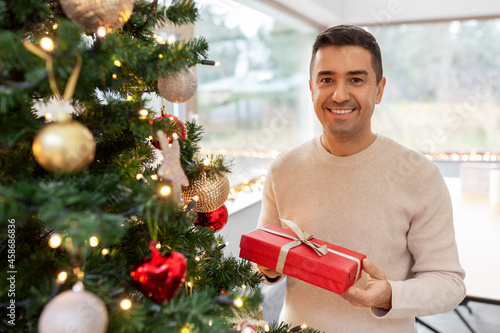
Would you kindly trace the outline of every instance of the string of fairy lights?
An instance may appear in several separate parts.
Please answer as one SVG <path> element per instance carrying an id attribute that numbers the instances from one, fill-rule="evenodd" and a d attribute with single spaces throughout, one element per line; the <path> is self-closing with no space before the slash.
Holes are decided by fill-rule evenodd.
<path id="1" fill-rule="evenodd" d="M 55 296 L 61 287 L 65 283 L 68 278 L 68 272 L 64 271 L 60 271 L 57 275 L 53 289 L 50 296 Z M 77 291 L 82 289 L 83 285 L 82 281 L 85 274 L 79 267 L 74 267 L 72 272 L 77 278 L 77 282 L 72 287 L 73 291 Z M 60 234 L 53 232 L 50 237 L 48 243 L 51 248 L 56 249 L 63 245 L 63 238 Z M 118 301 L 119 307 L 125 311 L 132 309 L 133 303 L 131 299 L 127 297 L 124 297 Z M 237 297 L 232 300 L 224 300 L 225 305 L 231 305 L 237 308 L 243 307 L 244 301 L 242 297 Z M 99 239 L 95 236 L 91 236 L 88 241 L 88 245 L 93 248 L 97 247 L 99 244 Z M 70 237 L 64 238 L 64 245 L 67 251 L 72 249 L 72 241 Z M 193 281 L 187 281 L 185 284 L 186 287 L 191 293 L 194 286 Z M 104 247 L 101 251 L 101 255 L 106 256 L 110 254 L 110 250 Z M 182 333 L 189 333 L 190 329 L 186 326 L 179 331 Z M 195 258 L 196 261 L 204 260 L 203 256 L 198 254 Z M 247 290 L 246 285 L 242 285 L 241 289 L 243 293 Z M 227 243 L 218 244 L 219 249 L 223 248 Z M 269 331 L 269 325 L 265 324 L 265 332 Z M 157 249 L 161 249 L 161 244 L 159 243 L 155 245 Z M 250 331 L 243 330 L 241 331 L 250 333 Z"/>
<path id="2" fill-rule="evenodd" d="M 463 162 L 500 162 L 500 152 L 478 152 L 472 151 L 467 153 L 454 152 L 450 153 L 441 152 L 431 153 L 423 153 L 429 160 L 438 161 Z"/>
<path id="3" fill-rule="evenodd" d="M 83 282 L 85 275 L 84 271 L 77 265 L 69 271 L 61 271 L 57 274 L 51 294 L 52 299 L 66 282 L 71 274 L 77 278 L 77 282 L 72 285 L 72 290 L 76 292 L 84 289 Z M 245 180 L 240 184 L 230 188 L 227 200 L 236 200 L 240 194 L 261 191 L 265 180 L 265 176 L 261 176 L 250 180 Z M 66 237 L 54 231 L 49 237 L 48 244 L 53 250 L 62 247 L 71 252 L 73 249 L 73 241 L 71 237 Z M 245 319 L 244 323 L 234 322 L 237 330 L 246 333 L 256 332 L 255 327 L 261 328 L 267 333 L 270 329 L 269 324 L 263 321 L 251 319 Z M 143 181 L 149 184 L 159 183 L 158 192 L 161 196 L 170 196 L 173 192 L 171 187 L 161 183 L 161 178 L 156 174 L 145 176 L 140 172 L 136 176 L 137 181 Z M 221 304 L 230 301 L 230 304 L 224 304 L 234 306 L 233 311 L 244 306 L 244 296 L 247 289 L 245 285 L 241 285 L 242 297 L 237 297 L 233 299 L 229 299 L 221 300 Z M 40 39 L 39 44 L 42 49 L 48 52 L 54 51 L 55 47 L 54 41 L 48 36 L 51 32 L 47 31 L 47 35 Z M 170 45 L 176 42 L 177 37 L 174 33 L 170 33 L 166 38 L 156 33 L 152 35 L 158 44 L 165 44 Z M 128 297 L 121 297 L 117 303 L 122 310 L 127 311 L 133 307 L 133 301 Z M 99 239 L 96 235 L 92 235 L 85 243 L 92 248 L 98 248 L 100 243 Z M 144 108 L 138 111 L 138 116 L 140 120 L 144 120 L 148 119 L 150 112 L 148 109 Z M 97 28 L 96 35 L 100 38 L 104 38 L 109 30 L 102 26 Z M 221 65 L 218 61 L 208 60 L 201 60 L 201 65 L 217 66 Z M 191 331 L 188 322 L 180 329 L 180 333 L 190 333 Z M 297 332 L 308 327 L 304 324 L 290 329 L 289 332 Z M 111 250 L 107 248 L 102 248 L 99 253 L 103 256 L 108 256 Z M 193 281 L 186 281 L 185 285 L 191 292 L 194 286 Z M 123 63 L 118 59 L 113 59 L 114 66 L 121 67 Z M 48 122 L 55 116 L 49 112 L 44 115 Z M 209 166 L 212 160 L 207 158 L 202 161 L 205 166 Z M 202 253 L 194 258 L 197 261 L 205 260 Z M 53 31 L 59 28 L 56 22 L 52 27 Z M 133 101 L 133 96 L 127 96 L 126 101 Z M 227 243 L 217 245 L 220 249 L 227 245 Z M 118 79 L 117 74 L 112 74 L 112 79 Z M 175 132 L 172 136 L 174 140 L 178 138 Z M 157 249 L 162 248 L 159 242 L 156 246 Z M 198 197 L 194 196 L 193 201 L 197 201 Z M 164 54 L 159 54 L 158 57 L 163 58 Z"/>
<path id="4" fill-rule="evenodd" d="M 77 281 L 72 287 L 73 291 L 77 291 L 83 289 L 83 280 L 85 273 L 79 267 L 75 267 L 71 272 L 62 271 L 57 274 L 51 296 L 54 297 L 67 280 L 70 273 L 77 277 Z M 66 250 L 71 251 L 73 243 L 71 237 L 64 237 L 60 234 L 55 232 L 50 235 L 48 242 L 49 246 L 54 249 L 64 246 Z M 51 52 L 55 48 L 53 40 L 50 37 L 44 36 L 39 43 L 40 47 L 46 51 Z M 159 44 L 173 44 L 176 40 L 175 34 L 171 34 L 165 39 L 160 35 L 154 34 L 153 36 Z M 147 177 L 141 173 L 137 173 L 136 179 L 147 183 L 154 182 L 161 180 L 156 173 Z M 122 297 L 118 303 L 120 308 L 124 311 L 128 311 L 133 307 L 133 303 L 131 299 L 127 297 Z M 162 196 L 168 196 L 172 194 L 172 187 L 163 184 L 159 186 L 158 193 Z M 95 248 L 99 246 L 99 240 L 97 236 L 91 236 L 87 243 L 91 248 Z M 147 120 L 150 112 L 144 108 L 138 111 L 138 116 L 140 120 Z M 235 308 L 241 308 L 244 304 L 242 297 L 236 297 L 231 304 Z M 218 66 L 220 62 L 209 60 L 203 60 L 200 64 L 214 66 Z M 104 27 L 97 28 L 97 36 L 104 38 L 107 32 Z M 188 333 L 191 331 L 187 323 L 180 331 L 180 333 Z M 238 329 L 246 333 L 250 333 L 254 331 L 248 327 L 239 327 Z M 194 287 L 193 281 L 186 281 L 185 285 L 190 291 Z M 103 256 L 109 255 L 111 251 L 107 248 L 103 248 L 100 252 Z M 231 189 L 231 198 L 235 198 L 238 192 L 237 187 Z M 49 111 L 44 116 L 47 121 L 52 120 L 53 116 Z M 115 59 L 113 63 L 117 68 L 122 65 L 119 59 Z M 203 162 L 206 166 L 210 166 L 211 160 L 207 158 Z M 251 184 L 247 183 L 241 191 L 247 191 Z M 269 332 L 269 326 L 266 322 L 264 330 Z M 196 256 L 195 260 L 198 261 L 202 260 L 202 256 Z M 133 97 L 129 95 L 126 101 L 132 101 Z M 179 137 L 174 132 L 173 137 L 174 140 Z M 162 246 L 159 243 L 155 246 L 159 249 Z M 197 201 L 199 197 L 195 196 L 192 200 Z M 243 285 L 240 289 L 245 290 L 247 286 Z M 54 24 L 52 28 L 57 29 L 58 25 Z M 113 74 L 113 79 L 117 79 L 117 75 Z M 161 53 L 158 58 L 164 58 Z M 222 247 L 228 244 L 220 244 Z M 152 136 L 147 139 L 151 140 Z"/>

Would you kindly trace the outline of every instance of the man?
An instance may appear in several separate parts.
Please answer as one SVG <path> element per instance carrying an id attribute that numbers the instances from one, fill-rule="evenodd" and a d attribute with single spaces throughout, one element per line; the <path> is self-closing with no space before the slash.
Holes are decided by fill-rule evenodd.
<path id="1" fill-rule="evenodd" d="M 454 235 L 451 202 L 447 188 L 437 167 L 420 154 L 405 148 L 390 139 L 372 132 L 371 119 L 376 104 L 380 103 L 386 81 L 382 74 L 382 64 L 379 46 L 371 34 L 360 28 L 352 26 L 335 26 L 319 34 L 313 47 L 310 69 L 310 89 L 316 115 L 324 129 L 322 135 L 280 156 L 273 162 L 266 179 L 259 226 L 270 224 L 281 225 L 279 218 L 291 220 L 302 229 L 325 241 L 365 254 L 368 258 L 363 261 L 364 276 L 341 296 L 291 277 L 287 278 L 285 299 L 279 320 L 298 325 L 306 325 L 325 332 L 414 332 L 414 317 L 449 311 L 456 307 L 465 295 L 464 272 L 459 263 Z M 267 283 L 277 283 L 283 276 L 271 268 L 259 266 Z"/>

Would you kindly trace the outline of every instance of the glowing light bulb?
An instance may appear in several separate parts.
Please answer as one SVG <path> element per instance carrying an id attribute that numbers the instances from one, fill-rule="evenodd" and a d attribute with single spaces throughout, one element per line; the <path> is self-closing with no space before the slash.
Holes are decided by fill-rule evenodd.
<path id="1" fill-rule="evenodd" d="M 108 255 L 110 253 L 109 249 L 105 248 L 103 250 L 102 248 L 101 254 L 104 256 Z"/>
<path id="2" fill-rule="evenodd" d="M 176 35 L 169 35 L 167 39 L 167 44 L 170 45 L 174 43 L 176 39 L 175 36 Z"/>
<path id="3" fill-rule="evenodd" d="M 159 57 L 161 59 L 164 57 L 163 54 L 159 54 L 158 58 Z"/>
<path id="4" fill-rule="evenodd" d="M 60 234 L 55 233 L 53 234 L 52 234 L 49 240 L 49 246 L 52 248 L 58 248 L 62 243 L 62 238 Z"/>
<path id="5" fill-rule="evenodd" d="M 178 134 L 177 133 L 173 133 L 172 136 L 174 140 L 178 139 Z"/>
<path id="6" fill-rule="evenodd" d="M 95 247 L 98 246 L 99 242 L 98 238 L 96 236 L 92 236 L 89 240 L 89 244 L 91 247 Z"/>
<path id="7" fill-rule="evenodd" d="M 144 120 L 142 119 L 146 119 L 149 113 L 147 109 L 143 109 L 139 110 L 139 119 Z"/>
<path id="8" fill-rule="evenodd" d="M 58 27 L 58 24 L 56 23 L 55 24 L 54 23 L 52 27 L 55 31 Z"/>
<path id="9" fill-rule="evenodd" d="M 270 326 L 267 324 L 265 324 L 264 328 L 265 332 L 269 332 L 270 330 Z"/>
<path id="10" fill-rule="evenodd" d="M 207 157 L 203 162 L 203 163 L 205 166 L 209 166 L 210 165 L 210 161 Z"/>
<path id="11" fill-rule="evenodd" d="M 163 186 L 160 190 L 161 195 L 166 196 L 170 194 L 171 192 L 171 188 L 168 186 Z"/>
<path id="12" fill-rule="evenodd" d="M 128 101 L 132 101 L 133 99 L 133 97 L 129 95 L 129 97 L 128 95 L 126 100 Z"/>
<path id="13" fill-rule="evenodd" d="M 158 36 L 157 34 L 156 39 L 158 43 L 162 43 L 163 41 L 163 37 L 159 35 Z"/>
<path id="14" fill-rule="evenodd" d="M 48 120 L 52 119 L 52 114 L 50 113 L 46 113 L 45 115 L 45 119 Z"/>
<path id="15" fill-rule="evenodd" d="M 202 259 L 198 256 L 197 255 L 194 259 L 196 260 L 194 261 L 199 261 Z"/>
<path id="16" fill-rule="evenodd" d="M 144 177 L 143 176 L 141 173 L 140 174 L 139 172 L 136 176 L 136 179 L 139 180 Z"/>
<path id="17" fill-rule="evenodd" d="M 112 78 L 115 79 L 117 79 L 117 75 L 116 74 L 112 74 Z"/>
<path id="18" fill-rule="evenodd" d="M 199 196 L 197 195 L 196 194 L 193 198 L 194 201 L 197 202 L 199 201 Z"/>
<path id="19" fill-rule="evenodd" d="M 54 48 L 54 44 L 52 40 L 48 37 L 43 37 L 40 42 L 41 47 L 47 51 L 52 51 Z"/>
<path id="20" fill-rule="evenodd" d="M 67 273 L 64 271 L 63 271 L 59 273 L 57 277 L 57 282 L 60 283 L 64 283 L 66 281 L 67 277 Z"/>
<path id="21" fill-rule="evenodd" d="M 105 37 L 107 32 L 106 33 L 106 28 L 102 26 L 98 28 L 97 31 L 97 35 L 102 38 L 103 37 Z"/>
<path id="22" fill-rule="evenodd" d="M 161 247 L 161 242 L 160 244 L 159 242 L 155 245 L 156 249 L 160 249 Z"/>
<path id="23" fill-rule="evenodd" d="M 121 66 L 121 62 L 119 60 L 115 60 L 114 63 L 115 66 L 120 67 Z"/>
<path id="24" fill-rule="evenodd" d="M 243 300 L 239 298 L 237 298 L 233 301 L 233 305 L 238 308 L 242 307 L 243 305 Z"/>
<path id="25" fill-rule="evenodd" d="M 156 174 L 152 174 L 154 175 L 151 175 L 151 179 L 154 180 L 158 180 L 158 176 Z M 152 140 L 152 137 L 151 138 Z"/>
<path id="26" fill-rule="evenodd" d="M 120 307 L 124 310 L 129 310 L 131 308 L 132 304 L 132 302 L 128 299 L 122 299 L 120 303 Z"/>
<path id="27" fill-rule="evenodd" d="M 84 290 L 84 286 L 82 282 L 80 281 L 76 282 L 72 287 L 72 290 L 75 292 L 79 292 L 83 290 Z"/>

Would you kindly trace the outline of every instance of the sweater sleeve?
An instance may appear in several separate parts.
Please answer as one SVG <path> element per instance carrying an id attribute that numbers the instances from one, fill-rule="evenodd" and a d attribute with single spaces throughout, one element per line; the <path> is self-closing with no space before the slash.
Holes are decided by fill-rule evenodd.
<path id="1" fill-rule="evenodd" d="M 258 227 L 261 227 L 270 224 L 281 226 L 277 204 L 276 197 L 275 198 L 273 179 L 273 168 L 271 167 L 266 177 L 266 181 L 264 183 L 262 202 L 261 210 L 258 222 Z"/>
<path id="2" fill-rule="evenodd" d="M 458 254 L 453 223 L 453 214 L 450 196 L 444 180 L 436 167 L 428 177 L 424 179 L 416 202 L 407 237 L 408 250 L 412 253 L 414 262 L 409 279 L 402 281 L 389 281 L 392 288 L 392 310 L 372 309 L 373 315 L 380 318 L 394 319 L 430 315 L 450 311 L 456 307 L 465 297 L 464 271 L 459 262 Z"/>
<path id="3" fill-rule="evenodd" d="M 258 223 L 258 228 L 269 224 L 280 225 L 279 215 L 277 207 L 276 200 L 273 188 L 272 173 L 272 167 L 268 172 L 264 185 L 261 211 Z M 279 282 L 283 279 L 284 275 L 280 275 L 275 278 L 270 278 L 263 274 L 262 282 L 267 285 L 275 284 Z"/>

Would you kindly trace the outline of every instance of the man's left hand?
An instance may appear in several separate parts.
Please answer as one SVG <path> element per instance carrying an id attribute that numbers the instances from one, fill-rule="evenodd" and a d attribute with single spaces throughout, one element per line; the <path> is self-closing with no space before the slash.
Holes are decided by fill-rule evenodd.
<path id="1" fill-rule="evenodd" d="M 384 272 L 381 268 L 371 263 L 368 259 L 363 259 L 363 270 L 368 274 L 366 286 L 362 289 L 357 287 L 352 286 L 344 293 L 343 298 L 350 302 L 353 305 L 361 307 L 374 307 L 386 309 L 391 309 L 392 290 Z"/>

